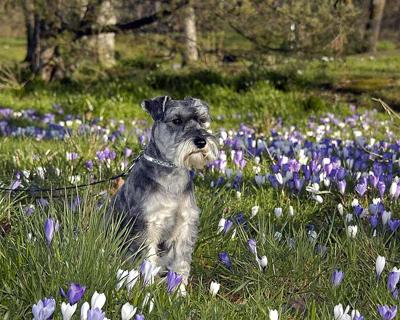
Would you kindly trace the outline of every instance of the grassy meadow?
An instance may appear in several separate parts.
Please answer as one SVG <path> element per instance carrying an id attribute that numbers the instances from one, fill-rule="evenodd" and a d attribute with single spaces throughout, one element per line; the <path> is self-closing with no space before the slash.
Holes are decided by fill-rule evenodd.
<path id="1" fill-rule="evenodd" d="M 115 184 L 109 183 L 52 194 L 2 192 L 0 203 L 0 319 L 32 319 L 32 306 L 42 299 L 52 297 L 57 301 L 53 319 L 61 319 L 61 304 L 68 300 L 59 293 L 74 282 L 87 288 L 72 319 L 79 319 L 81 307 L 96 291 L 105 294 L 106 301 L 102 309 L 108 319 L 120 319 L 121 308 L 127 302 L 137 307 L 137 313 L 148 319 L 275 319 L 270 310 L 277 310 L 280 319 L 390 319 L 391 314 L 381 315 L 377 306 L 399 306 L 397 270 L 400 265 L 400 204 L 400 162 L 399 120 L 384 113 L 379 105 L 371 101 L 372 97 L 382 98 L 394 107 L 400 106 L 400 59 L 396 48 L 382 44 L 381 50 L 374 58 L 364 55 L 302 62 L 287 60 L 268 67 L 235 65 L 225 69 L 220 65 L 203 65 L 175 70 L 169 64 L 156 57 L 145 57 L 146 44 L 135 46 L 119 38 L 117 65 L 108 71 L 84 65 L 70 81 L 46 84 L 36 80 L 23 84 L 8 76 L 0 90 L 0 136 L 1 186 L 7 188 L 41 186 L 49 187 L 68 186 L 110 177 L 126 169 L 138 153 L 145 148 L 151 122 L 139 105 L 142 99 L 167 94 L 175 98 L 190 96 L 201 98 L 209 103 L 213 121 L 211 128 L 220 141 L 221 159 L 194 175 L 197 203 L 201 210 L 200 233 L 193 257 L 192 270 L 186 297 L 180 297 L 177 291 L 168 294 L 165 278 L 156 277 L 153 284 L 146 286 L 142 275 L 129 291 L 125 279 L 117 278 L 117 270 L 139 270 L 142 261 L 130 261 L 124 248 L 125 234 L 117 225 L 106 226 L 103 217 Z M 0 51 L 1 70 L 14 70 L 9 60 L 23 60 L 22 40 L 1 39 L 0 46 L 11 51 Z M 44 226 L 48 218 L 57 223 L 50 240 Z M 216 295 L 209 293 L 213 280 L 221 285 Z M 376 270 L 377 256 L 385 257 L 384 268 Z M 340 311 L 339 304 L 360 312 Z M 256 240 L 256 254 L 248 240 Z M 228 253 L 229 261 L 220 258 L 220 253 Z M 267 260 L 266 266 L 259 263 L 264 255 Z"/>

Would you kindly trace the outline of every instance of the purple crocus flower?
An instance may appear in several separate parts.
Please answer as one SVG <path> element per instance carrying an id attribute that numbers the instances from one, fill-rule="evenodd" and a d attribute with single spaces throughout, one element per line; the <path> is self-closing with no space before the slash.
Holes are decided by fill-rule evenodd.
<path id="1" fill-rule="evenodd" d="M 381 198 L 383 197 L 386 189 L 386 186 L 384 182 L 380 180 L 377 185 L 378 190 Z"/>
<path id="2" fill-rule="evenodd" d="M 93 161 L 91 160 L 87 160 L 85 163 L 85 167 L 88 171 L 92 171 L 93 167 Z"/>
<path id="3" fill-rule="evenodd" d="M 370 175 L 369 178 L 369 182 L 371 186 L 375 188 L 377 186 L 379 179 L 378 177 L 374 175 Z"/>
<path id="4" fill-rule="evenodd" d="M 140 314 L 136 314 L 134 320 L 145 320 L 145 319 L 144 315 Z"/>
<path id="5" fill-rule="evenodd" d="M 68 289 L 67 293 L 66 295 L 64 291 L 61 287 L 60 290 L 60 292 L 62 296 L 68 299 L 70 305 L 74 305 L 76 303 L 80 301 L 84 294 L 86 289 L 86 287 L 79 285 L 81 284 L 75 283 L 71 283 Z"/>
<path id="6" fill-rule="evenodd" d="M 362 182 L 357 184 L 355 188 L 355 190 L 361 197 L 366 193 L 367 189 L 367 185 L 366 181 L 362 181 Z"/>
<path id="7" fill-rule="evenodd" d="M 172 271 L 168 271 L 167 276 L 167 291 L 170 295 L 174 290 L 182 281 L 182 275 L 177 274 L 177 273 Z"/>
<path id="8" fill-rule="evenodd" d="M 219 253 L 219 260 L 229 269 L 233 268 L 232 267 L 232 264 L 230 260 L 229 256 L 227 252 L 223 252 Z"/>
<path id="9" fill-rule="evenodd" d="M 38 205 L 43 208 L 47 207 L 49 204 L 48 200 L 44 198 L 39 198 L 37 201 Z"/>
<path id="10" fill-rule="evenodd" d="M 10 187 L 10 189 L 15 190 L 20 187 L 21 183 L 21 180 L 17 178 L 17 179 L 13 181 Z"/>
<path id="11" fill-rule="evenodd" d="M 42 300 L 38 301 L 38 303 L 33 305 L 32 310 L 33 318 L 34 316 L 33 320 L 46 320 L 51 319 L 56 307 L 56 303 L 54 299 L 51 297 L 50 298 L 46 298 Z"/>
<path id="12" fill-rule="evenodd" d="M 105 318 L 105 314 L 101 309 L 97 308 L 93 309 L 90 309 L 88 312 L 87 316 L 87 320 L 104 320 Z"/>
<path id="13" fill-rule="evenodd" d="M 397 306 L 394 306 L 390 307 L 386 305 L 378 305 L 378 311 L 381 316 L 383 320 L 390 320 L 394 319 L 397 313 Z"/>
<path id="14" fill-rule="evenodd" d="M 252 254 L 257 255 L 257 253 L 256 240 L 252 239 L 249 239 L 248 241 L 248 245 L 249 249 Z"/>
<path id="15" fill-rule="evenodd" d="M 241 150 L 237 150 L 234 155 L 233 161 L 236 166 L 237 167 L 241 166 L 241 163 L 243 159 L 243 151 Z"/>
<path id="16" fill-rule="evenodd" d="M 132 149 L 128 148 L 125 148 L 124 151 L 124 157 L 127 158 L 131 156 L 132 154 Z"/>
<path id="17" fill-rule="evenodd" d="M 398 283 L 400 279 L 400 270 L 395 269 L 391 271 L 388 276 L 387 285 L 389 291 L 392 292 L 395 290 Z"/>
<path id="18" fill-rule="evenodd" d="M 45 237 L 48 244 L 49 245 L 50 245 L 54 236 L 54 232 L 56 231 L 56 224 L 55 220 L 51 218 L 47 218 L 45 221 L 45 227 L 44 225 L 45 231 Z"/>
<path id="19" fill-rule="evenodd" d="M 332 285 L 335 287 L 339 286 L 342 281 L 344 277 L 344 272 L 343 272 L 340 270 L 335 270 L 332 275 Z"/>
<path id="20" fill-rule="evenodd" d="M 398 219 L 390 219 L 388 222 L 389 227 L 392 232 L 396 232 L 400 225 L 400 220 Z"/>
<path id="21" fill-rule="evenodd" d="M 105 161 L 106 160 L 106 156 L 104 152 L 102 151 L 97 151 L 96 154 L 97 159 L 101 162 Z"/>
<path id="22" fill-rule="evenodd" d="M 27 205 L 29 206 L 25 207 L 25 213 L 27 216 L 31 216 L 34 212 L 35 211 L 35 207 L 32 205 Z"/>
<path id="23" fill-rule="evenodd" d="M 369 221 L 370 219 L 370 224 L 372 228 L 372 229 L 376 229 L 379 221 L 379 219 L 378 215 L 375 214 L 375 215 L 370 216 Z"/>

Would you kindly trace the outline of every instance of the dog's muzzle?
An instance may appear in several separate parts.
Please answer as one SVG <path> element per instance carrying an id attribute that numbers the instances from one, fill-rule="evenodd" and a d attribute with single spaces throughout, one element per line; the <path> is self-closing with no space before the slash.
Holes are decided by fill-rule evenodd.
<path id="1" fill-rule="evenodd" d="M 184 167 L 190 169 L 194 168 L 199 169 L 203 168 L 206 164 L 215 160 L 218 158 L 218 146 L 216 138 L 210 135 L 204 136 L 198 136 L 194 138 L 183 141 L 178 147 L 176 164 L 180 167 Z"/>

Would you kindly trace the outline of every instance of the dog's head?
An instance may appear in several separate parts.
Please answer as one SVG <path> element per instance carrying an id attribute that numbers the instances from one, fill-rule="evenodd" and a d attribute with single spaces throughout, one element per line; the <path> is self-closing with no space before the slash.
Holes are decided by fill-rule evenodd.
<path id="1" fill-rule="evenodd" d="M 218 156 L 217 140 L 207 131 L 210 121 L 210 117 L 207 104 L 200 100 L 188 97 L 183 100 L 174 100 L 167 96 L 163 96 L 148 100 L 144 100 L 141 105 L 150 114 L 154 121 L 152 129 L 152 141 L 165 158 L 179 167 L 192 168 L 203 168 L 207 162 L 215 160 Z"/>

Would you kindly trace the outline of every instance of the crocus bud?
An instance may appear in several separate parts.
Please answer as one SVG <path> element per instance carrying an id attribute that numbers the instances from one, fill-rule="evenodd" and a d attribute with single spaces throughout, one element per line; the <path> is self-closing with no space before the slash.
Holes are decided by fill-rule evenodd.
<path id="1" fill-rule="evenodd" d="M 381 256 L 378 256 L 376 260 L 376 273 L 377 279 L 379 279 L 382 272 L 385 266 L 385 257 Z"/>
<path id="2" fill-rule="evenodd" d="M 90 306 L 88 302 L 85 302 L 81 307 L 81 315 L 80 319 L 83 320 L 87 320 L 88 314 L 88 312 L 90 308 Z"/>
<path id="3" fill-rule="evenodd" d="M 294 216 L 294 210 L 293 206 L 289 206 L 289 208 L 288 212 L 289 216 Z"/>
<path id="4" fill-rule="evenodd" d="M 318 195 L 313 195 L 312 197 L 317 203 L 321 204 L 323 203 L 323 199 L 322 196 Z"/>
<path id="5" fill-rule="evenodd" d="M 54 236 L 55 228 L 55 224 L 56 226 L 55 220 L 51 218 L 47 218 L 45 222 L 45 227 L 44 225 L 45 231 L 45 237 L 48 244 L 49 245 L 50 245 Z"/>
<path id="6" fill-rule="evenodd" d="M 248 241 L 248 245 L 249 249 L 252 254 L 257 255 L 257 253 L 256 240 L 252 239 L 249 239 Z"/>
<path id="7" fill-rule="evenodd" d="M 257 215 L 257 214 L 259 210 L 259 206 L 254 206 L 253 208 L 252 206 L 251 213 L 251 218 L 252 218 Z"/>
<path id="8" fill-rule="evenodd" d="M 335 287 L 339 286 L 342 281 L 344 277 L 344 273 L 340 270 L 335 270 L 332 275 L 332 283 L 334 287 Z"/>
<path id="9" fill-rule="evenodd" d="M 389 189 L 389 194 L 391 198 L 394 198 L 396 194 L 397 190 L 397 182 L 394 181 L 394 183 L 393 181 Z"/>
<path id="10" fill-rule="evenodd" d="M 388 277 L 387 284 L 389 291 L 392 292 L 395 290 L 400 279 L 400 270 L 395 267 L 394 267 L 391 272 L 390 272 Z"/>
<path id="11" fill-rule="evenodd" d="M 275 208 L 274 211 L 276 217 L 279 218 L 282 216 L 282 212 L 283 212 L 282 208 L 278 207 L 280 208 Z"/>
<path id="12" fill-rule="evenodd" d="M 278 311 L 275 309 L 271 310 L 269 310 L 269 319 L 272 320 L 278 320 L 279 316 Z"/>
<path id="13" fill-rule="evenodd" d="M 126 280 L 128 275 L 128 271 L 126 270 L 119 269 L 117 272 L 117 282 L 118 280 L 116 287 L 117 292 L 124 284 Z"/>
<path id="14" fill-rule="evenodd" d="M 212 296 L 216 296 L 220 288 L 220 284 L 218 282 L 212 281 L 210 285 L 210 289 L 209 291 Z"/>
<path id="15" fill-rule="evenodd" d="M 218 233 L 222 233 L 220 232 L 224 231 L 224 227 L 225 225 L 226 219 L 222 218 L 219 220 L 218 227 Z"/>
<path id="16" fill-rule="evenodd" d="M 344 211 L 344 208 L 342 204 L 340 202 L 337 206 L 338 211 L 340 215 L 343 215 Z"/>
<path id="17" fill-rule="evenodd" d="M 358 230 L 358 227 L 355 225 L 351 225 L 347 227 L 347 235 L 351 238 L 355 238 Z"/>
<path id="18" fill-rule="evenodd" d="M 387 225 L 387 224 L 391 217 L 391 212 L 389 211 L 384 211 L 382 214 L 382 223 L 384 226 Z"/>

